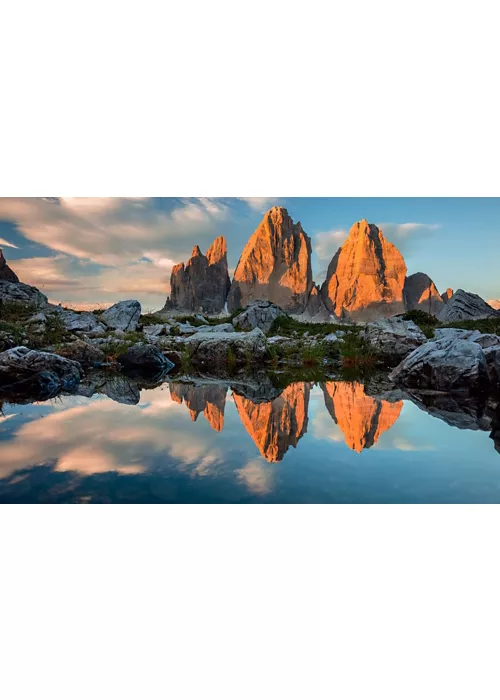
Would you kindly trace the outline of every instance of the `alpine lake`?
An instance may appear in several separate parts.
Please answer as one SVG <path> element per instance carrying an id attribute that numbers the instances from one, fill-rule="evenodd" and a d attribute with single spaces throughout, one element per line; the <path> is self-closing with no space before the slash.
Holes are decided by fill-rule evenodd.
<path id="1" fill-rule="evenodd" d="M 320 377 L 298 371 L 296 375 L 269 373 L 220 379 L 180 374 L 147 380 L 111 373 L 90 373 L 73 394 L 62 394 L 46 400 L 22 403 L 4 396 L 0 410 L 0 501 L 6 503 L 473 503 L 500 502 L 500 427 L 498 402 L 492 399 L 461 399 L 440 394 L 414 396 L 387 388 L 385 375 L 366 378 L 338 376 Z"/>

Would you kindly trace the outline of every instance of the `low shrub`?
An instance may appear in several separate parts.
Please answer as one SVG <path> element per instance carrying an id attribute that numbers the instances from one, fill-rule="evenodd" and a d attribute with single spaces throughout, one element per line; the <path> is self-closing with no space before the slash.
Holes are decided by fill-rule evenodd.
<path id="1" fill-rule="evenodd" d="M 437 317 L 422 310 L 418 309 L 412 309 L 403 314 L 403 319 L 406 320 L 413 321 L 416 325 L 437 326 L 439 323 Z"/>

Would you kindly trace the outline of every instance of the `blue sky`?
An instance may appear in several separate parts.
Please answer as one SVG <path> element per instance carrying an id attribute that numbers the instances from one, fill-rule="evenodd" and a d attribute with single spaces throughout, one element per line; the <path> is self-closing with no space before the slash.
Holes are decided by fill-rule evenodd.
<path id="1" fill-rule="evenodd" d="M 300 220 L 305 231 L 311 236 L 313 248 L 313 268 L 315 280 L 321 283 L 328 263 L 356 221 L 365 218 L 379 226 L 404 255 L 409 274 L 420 271 L 429 274 L 442 293 L 448 286 L 475 292 L 487 299 L 500 299 L 500 277 L 497 270 L 500 257 L 500 199 L 461 198 L 296 198 L 264 197 L 254 198 L 0 198 L 0 246 L 21 280 L 39 287 L 53 300 L 84 306 L 108 303 L 125 298 L 138 298 L 147 310 L 162 306 L 169 291 L 169 278 L 172 265 L 188 258 L 195 243 L 205 252 L 215 236 L 222 234 L 227 237 L 229 266 L 235 268 L 244 245 L 268 208 L 275 204 L 285 206 L 294 220 Z"/>

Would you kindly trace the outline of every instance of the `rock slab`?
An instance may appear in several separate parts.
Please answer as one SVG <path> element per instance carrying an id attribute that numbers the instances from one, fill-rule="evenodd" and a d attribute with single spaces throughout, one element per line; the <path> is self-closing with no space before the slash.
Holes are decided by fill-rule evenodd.
<path id="1" fill-rule="evenodd" d="M 117 303 L 105 310 L 100 317 L 101 322 L 105 324 L 110 328 L 117 330 L 121 330 L 125 332 L 130 331 L 135 331 L 138 326 L 141 313 L 141 304 L 136 300 L 125 300 Z"/>
<path id="2" fill-rule="evenodd" d="M 4 279 L 0 279 L 0 304 L 3 302 L 12 302 L 21 304 L 34 306 L 38 308 L 47 306 L 48 302 L 48 298 L 35 287 L 19 282 L 14 282 Z"/>
<path id="3" fill-rule="evenodd" d="M 437 318 L 442 322 L 453 322 L 466 320 L 481 319 L 500 317 L 500 313 L 494 309 L 478 295 L 458 289 L 447 303 L 443 307 Z"/>

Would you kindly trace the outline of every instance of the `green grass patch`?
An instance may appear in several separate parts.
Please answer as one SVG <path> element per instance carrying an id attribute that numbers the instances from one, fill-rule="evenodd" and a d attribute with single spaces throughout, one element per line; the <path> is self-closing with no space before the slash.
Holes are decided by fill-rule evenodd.
<path id="1" fill-rule="evenodd" d="M 147 313 L 142 315 L 141 315 L 139 320 L 139 324 L 143 326 L 161 324 L 166 324 L 166 319 L 157 314 L 151 313 Z"/>
<path id="2" fill-rule="evenodd" d="M 465 320 L 453 322 L 440 322 L 436 317 L 421 310 L 412 310 L 407 312 L 403 315 L 403 319 L 412 321 L 418 325 L 427 338 L 432 339 L 436 328 L 452 328 L 470 330 L 476 330 L 482 333 L 500 335 L 500 316 L 495 318 Z"/>
<path id="3" fill-rule="evenodd" d="M 0 300 L 0 321 L 15 324 L 21 324 L 31 316 L 35 314 L 40 310 L 34 305 L 27 305 L 17 302 Z"/>
<path id="4" fill-rule="evenodd" d="M 331 377 L 320 367 L 301 367 L 296 369 L 285 369 L 284 371 L 276 372 L 270 372 L 268 375 L 274 387 L 281 390 L 286 389 L 291 383 L 298 382 L 320 383 L 328 381 Z"/>
<path id="5" fill-rule="evenodd" d="M 371 345 L 362 335 L 355 333 L 347 333 L 343 338 L 344 342 L 340 344 L 340 352 L 343 369 L 362 367 L 371 368 L 375 367 L 378 361 L 378 356 Z"/>
<path id="6" fill-rule="evenodd" d="M 432 339 L 434 336 L 434 329 L 440 325 L 438 319 L 433 315 L 418 309 L 414 309 L 406 312 L 403 316 L 403 320 L 413 321 L 422 331 L 428 339 Z"/>
<path id="7" fill-rule="evenodd" d="M 500 335 L 500 317 L 496 318 L 478 319 L 446 323 L 441 324 L 437 327 L 444 328 L 455 328 L 469 330 L 476 330 L 482 333 Z"/>
<path id="8" fill-rule="evenodd" d="M 311 336 L 322 337 L 339 330 L 347 331 L 346 326 L 334 323 L 309 323 L 296 320 L 289 316 L 281 316 L 275 320 L 267 336 L 281 335 L 287 337 L 292 337 L 297 335 L 302 336 L 307 333 Z M 355 326 L 349 326 L 350 332 L 359 333 L 359 328 Z"/>

